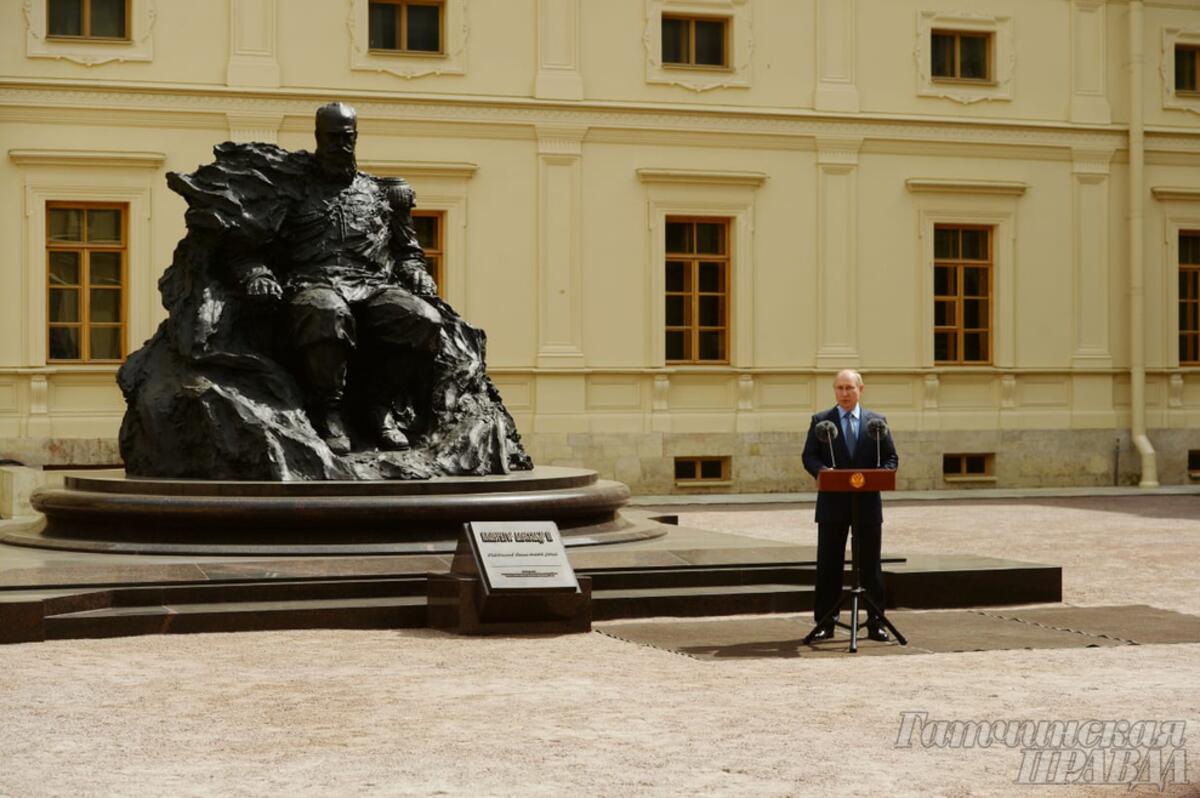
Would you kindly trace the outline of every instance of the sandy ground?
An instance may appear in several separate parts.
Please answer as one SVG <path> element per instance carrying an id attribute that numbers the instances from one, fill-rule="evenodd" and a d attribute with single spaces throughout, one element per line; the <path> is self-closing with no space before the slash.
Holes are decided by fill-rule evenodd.
<path id="1" fill-rule="evenodd" d="M 896 747 L 902 712 L 927 712 L 929 720 L 1181 720 L 1187 723 L 1184 749 L 1190 781 L 1200 785 L 1200 644 L 827 659 L 703 661 L 594 633 L 564 637 L 460 639 L 429 631 L 322 631 L 70 641 L 0 647 L 0 796 L 450 795 L 1047 796 L 1163 794 L 1151 788 L 1016 785 L 1023 757 L 1019 748 Z M 884 549 L 899 552 L 960 552 L 1060 563 L 1064 568 L 1066 602 L 1079 605 L 1143 603 L 1200 614 L 1195 562 L 1200 537 L 1200 500 L 1193 496 L 979 504 L 937 503 L 888 507 Z M 682 524 L 809 543 L 816 539 L 809 508 L 778 507 L 684 513 Z M 1167 789 L 1169 795 L 1200 795 L 1187 785 Z"/>

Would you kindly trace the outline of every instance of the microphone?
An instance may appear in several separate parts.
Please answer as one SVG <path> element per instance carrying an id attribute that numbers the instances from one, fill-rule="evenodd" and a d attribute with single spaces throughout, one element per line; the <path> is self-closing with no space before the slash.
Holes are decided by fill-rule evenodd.
<path id="1" fill-rule="evenodd" d="M 814 431 L 818 441 L 828 443 L 831 460 L 831 467 L 837 468 L 832 444 L 839 434 L 837 425 L 827 419 L 816 424 Z"/>
<path id="2" fill-rule="evenodd" d="M 867 423 L 866 427 L 868 435 L 876 441 L 877 447 L 877 469 L 881 464 L 881 441 L 884 436 L 888 434 L 888 427 L 885 421 L 880 418 L 872 418 Z"/>

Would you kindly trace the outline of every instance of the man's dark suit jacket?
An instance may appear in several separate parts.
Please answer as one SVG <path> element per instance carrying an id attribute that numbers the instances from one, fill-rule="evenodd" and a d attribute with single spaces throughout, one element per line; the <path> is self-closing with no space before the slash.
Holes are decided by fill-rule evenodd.
<path id="1" fill-rule="evenodd" d="M 875 440 L 867 434 L 867 424 L 872 418 L 887 419 L 860 406 L 859 429 L 855 452 L 852 458 L 847 448 L 842 427 L 839 407 L 835 407 L 813 415 L 802 456 L 805 469 L 815 478 L 821 469 L 835 465 L 830 459 L 830 445 L 818 440 L 814 429 L 819 422 L 829 420 L 838 428 L 838 437 L 832 442 L 837 468 L 876 468 L 877 449 Z M 852 519 L 851 501 L 858 501 L 859 521 L 863 524 L 882 524 L 882 504 L 879 492 L 849 493 L 830 493 L 822 492 L 817 495 L 816 523 L 850 524 Z M 879 467 L 893 469 L 898 468 L 898 456 L 889 430 L 879 443 Z"/>

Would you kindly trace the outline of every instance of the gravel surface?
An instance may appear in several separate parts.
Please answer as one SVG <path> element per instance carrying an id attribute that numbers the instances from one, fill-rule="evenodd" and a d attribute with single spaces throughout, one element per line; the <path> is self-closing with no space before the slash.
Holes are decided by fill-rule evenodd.
<path id="1" fill-rule="evenodd" d="M 0 646 L 0 796 L 474 795 L 1019 796 L 1130 795 L 1126 786 L 1034 786 L 1019 783 L 1022 750 L 1004 745 L 950 748 L 897 746 L 902 712 L 926 712 L 929 720 L 1185 720 L 1183 753 L 1191 782 L 1200 784 L 1200 644 L 863 658 L 704 661 L 595 634 L 556 637 L 468 639 L 422 630 L 378 632 L 306 631 L 55 642 Z M 966 553 L 1062 564 L 1067 604 L 1148 604 L 1200 615 L 1200 592 L 1192 566 L 1200 539 L 1200 498 L 1136 497 L 1021 502 L 888 504 L 884 550 L 902 553 Z M 816 541 L 811 506 L 685 511 L 680 523 L 780 540 Z M 1198 795 L 1200 790 L 1179 784 L 1162 792 L 1142 786 L 1131 794 Z"/>

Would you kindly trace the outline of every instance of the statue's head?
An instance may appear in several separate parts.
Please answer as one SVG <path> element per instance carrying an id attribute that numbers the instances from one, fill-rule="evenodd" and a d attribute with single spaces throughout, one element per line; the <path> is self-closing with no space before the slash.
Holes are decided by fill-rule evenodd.
<path id="1" fill-rule="evenodd" d="M 316 113 L 316 124 L 315 131 L 317 160 L 323 172 L 331 176 L 350 178 L 356 173 L 355 147 L 357 138 L 356 111 L 350 106 L 341 102 L 333 102 L 320 107 Z"/>

